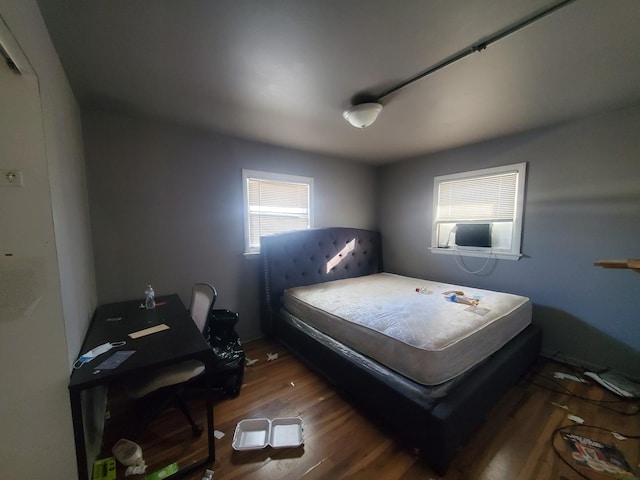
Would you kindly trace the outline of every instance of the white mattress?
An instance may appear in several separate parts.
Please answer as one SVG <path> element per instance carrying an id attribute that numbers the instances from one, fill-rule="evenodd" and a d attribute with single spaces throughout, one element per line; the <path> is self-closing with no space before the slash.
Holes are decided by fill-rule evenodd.
<path id="1" fill-rule="evenodd" d="M 422 280 L 386 273 L 372 275 L 288 289 L 284 293 L 284 307 L 294 316 L 342 343 L 370 357 L 416 382 L 427 385 L 434 385 L 447 381 L 468 370 L 499 349 L 531 323 L 531 305 L 528 298 L 516 295 Z M 466 296 L 480 299 L 476 307 L 447 300 L 443 293 L 450 290 L 463 290 Z M 416 288 L 423 289 L 428 293 L 417 293 Z"/>

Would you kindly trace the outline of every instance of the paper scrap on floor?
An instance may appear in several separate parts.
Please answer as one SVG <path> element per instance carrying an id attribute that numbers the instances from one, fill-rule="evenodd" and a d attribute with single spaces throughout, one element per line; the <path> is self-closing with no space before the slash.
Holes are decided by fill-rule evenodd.
<path id="1" fill-rule="evenodd" d="M 554 374 L 554 378 L 559 379 L 566 379 L 574 381 L 581 383 L 585 383 L 586 382 L 582 379 L 574 375 L 565 373 L 563 372 L 555 372 Z"/>
<path id="2" fill-rule="evenodd" d="M 573 415 L 568 415 L 567 418 L 572 421 L 579 424 L 583 424 L 585 420 L 580 417 Z"/>

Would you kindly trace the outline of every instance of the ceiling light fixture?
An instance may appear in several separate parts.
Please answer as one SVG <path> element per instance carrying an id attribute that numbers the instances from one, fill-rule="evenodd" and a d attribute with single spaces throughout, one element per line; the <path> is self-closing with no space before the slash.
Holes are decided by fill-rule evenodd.
<path id="1" fill-rule="evenodd" d="M 492 44 L 572 3 L 577 0 L 563 0 L 552 6 L 547 8 L 524 19 L 518 23 L 503 30 L 449 57 L 408 79 L 393 86 L 377 95 L 365 94 L 367 101 L 355 105 L 343 112 L 343 116 L 353 127 L 363 129 L 374 123 L 383 107 L 381 100 L 386 97 L 406 87 L 414 82 L 458 61 L 473 53 L 482 51 Z"/>
<path id="2" fill-rule="evenodd" d="M 364 129 L 374 123 L 383 107 L 380 103 L 374 102 L 368 102 L 366 103 L 358 104 L 343 112 L 343 117 L 353 126 L 357 128 Z"/>

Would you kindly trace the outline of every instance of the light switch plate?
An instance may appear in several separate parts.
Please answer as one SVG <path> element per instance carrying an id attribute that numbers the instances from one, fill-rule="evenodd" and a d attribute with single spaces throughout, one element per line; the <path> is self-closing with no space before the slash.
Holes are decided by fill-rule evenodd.
<path id="1" fill-rule="evenodd" d="M 21 170 L 11 169 L 0 169 L 0 187 L 23 187 L 23 176 Z"/>

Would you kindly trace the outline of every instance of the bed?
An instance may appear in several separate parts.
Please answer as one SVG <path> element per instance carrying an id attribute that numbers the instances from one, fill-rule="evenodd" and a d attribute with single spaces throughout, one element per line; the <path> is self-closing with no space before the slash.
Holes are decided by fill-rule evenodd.
<path id="1" fill-rule="evenodd" d="M 261 323 L 263 330 L 349 397 L 355 404 L 418 451 L 438 474 L 444 474 L 452 458 L 463 446 L 504 392 L 523 376 L 537 357 L 541 342 L 541 330 L 531 323 L 531 303 L 526 297 L 451 285 L 384 272 L 382 266 L 381 237 L 379 232 L 352 228 L 335 227 L 299 231 L 263 237 L 260 245 L 264 268 Z M 458 303 L 462 292 L 464 303 Z"/>

